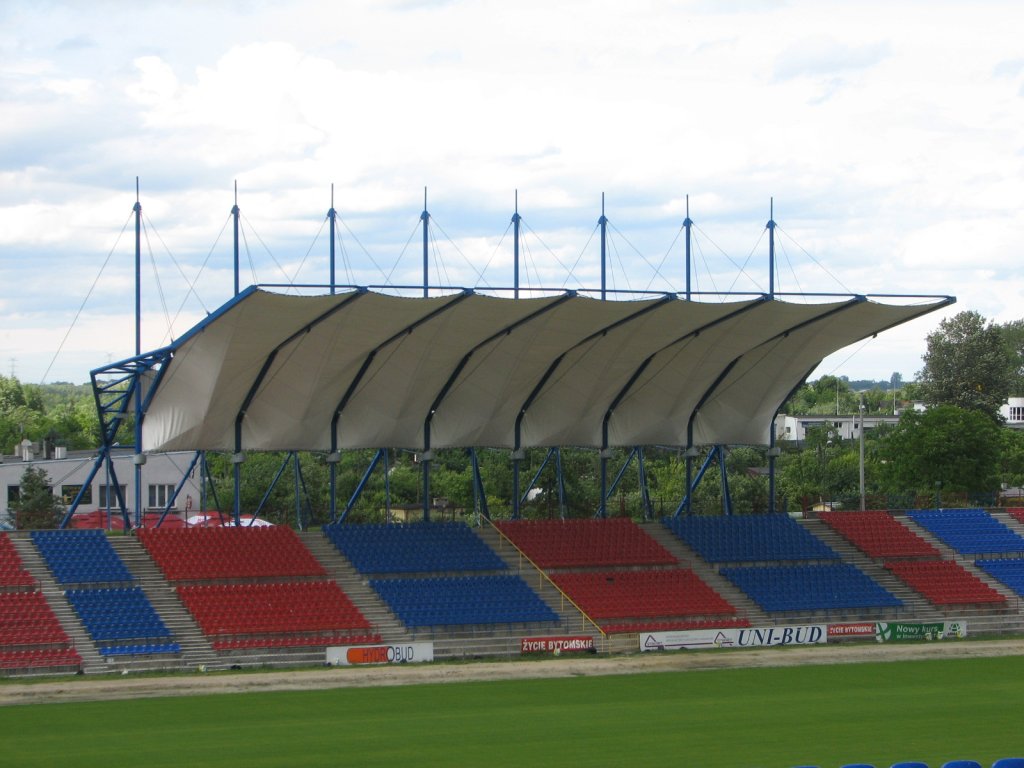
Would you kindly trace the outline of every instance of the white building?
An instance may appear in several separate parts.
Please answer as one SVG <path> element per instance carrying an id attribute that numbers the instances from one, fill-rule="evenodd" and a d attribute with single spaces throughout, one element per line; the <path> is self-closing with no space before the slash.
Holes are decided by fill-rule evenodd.
<path id="1" fill-rule="evenodd" d="M 18 498 L 22 476 L 28 466 L 43 469 L 49 478 L 54 495 L 59 497 L 65 505 L 70 505 L 86 481 L 97 456 L 96 451 L 66 451 L 60 447 L 48 451 L 41 446 L 18 446 L 18 454 L 0 456 L 0 527 L 13 527 L 14 521 L 9 510 L 10 503 Z M 141 472 L 143 512 L 162 512 L 195 457 L 195 452 L 149 454 Z M 119 508 L 113 482 L 102 465 L 87 488 L 79 505 L 79 512 L 109 509 L 118 514 Z M 134 450 L 130 448 L 114 448 L 112 455 L 114 472 L 130 514 L 134 520 L 135 480 Z M 193 508 L 198 512 L 201 489 L 200 473 L 197 467 L 188 474 L 171 511 L 179 513 Z M 52 458 L 35 458 L 49 453 Z"/>

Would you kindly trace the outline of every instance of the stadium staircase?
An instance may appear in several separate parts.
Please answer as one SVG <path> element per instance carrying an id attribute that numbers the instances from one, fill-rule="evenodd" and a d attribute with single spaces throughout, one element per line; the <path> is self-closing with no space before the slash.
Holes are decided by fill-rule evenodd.
<path id="1" fill-rule="evenodd" d="M 178 596 L 172 584 L 168 582 L 140 542 L 133 536 L 111 536 L 109 540 L 115 551 L 135 578 L 138 584 L 181 648 L 180 654 L 124 659 L 107 659 L 102 663 L 106 671 L 117 670 L 123 667 L 137 672 L 151 669 L 200 668 L 215 669 L 227 666 L 218 656 Z"/>
<path id="2" fill-rule="evenodd" d="M 756 603 L 727 579 L 719 575 L 718 569 L 706 562 L 690 547 L 658 520 L 639 524 L 641 529 L 669 551 L 680 563 L 683 567 L 690 568 L 703 581 L 711 587 L 737 609 L 736 618 L 747 618 L 752 626 L 767 626 L 775 623 Z"/>
<path id="3" fill-rule="evenodd" d="M 10 532 L 8 535 L 24 566 L 38 582 L 40 591 L 81 657 L 83 671 L 94 671 L 105 666 L 104 662 L 83 624 L 65 596 L 64 589 L 57 583 L 42 557 L 32 542 L 29 532 Z M 43 674 L 50 673 L 45 670 L 39 670 Z"/>
<path id="4" fill-rule="evenodd" d="M 359 573 L 322 533 L 320 529 L 298 532 L 298 537 L 310 552 L 325 569 L 330 579 L 334 580 L 342 590 L 381 636 L 382 641 L 386 643 L 396 643 L 407 642 L 412 639 L 411 635 L 390 611 L 374 590 L 368 584 L 368 579 Z"/>
<path id="5" fill-rule="evenodd" d="M 884 567 L 883 560 L 870 557 L 825 523 L 816 519 L 805 519 L 800 521 L 803 526 L 839 553 L 844 562 L 853 564 L 902 601 L 905 606 L 897 609 L 879 609 L 879 615 L 861 615 L 860 620 L 931 622 L 965 619 L 970 635 L 1018 634 L 1024 631 L 1024 616 L 1020 612 L 1020 598 L 1005 586 L 975 566 L 973 557 L 958 554 L 931 533 L 904 515 L 894 514 L 894 518 L 937 549 L 942 559 L 954 561 L 1007 599 L 1007 608 L 1000 609 L 982 605 L 941 607 L 933 604 Z M 1015 521 L 1006 513 L 994 515 L 1012 528 Z M 1022 532 L 1018 523 L 1017 531 Z"/>
<path id="6" fill-rule="evenodd" d="M 606 638 L 592 622 L 552 584 L 545 574 L 527 559 L 490 524 L 486 524 L 474 530 L 488 546 L 500 556 L 508 566 L 510 572 L 523 578 L 529 586 L 561 619 L 559 627 L 544 626 L 511 633 L 503 638 L 496 638 L 491 647 L 495 650 L 502 649 L 498 655 L 519 655 L 521 648 L 521 639 L 525 637 L 559 634 L 593 637 L 597 652 L 618 653 L 635 650 L 635 646 L 617 648 L 615 638 Z M 451 649 L 468 656 L 468 647 L 453 648 Z M 473 651 L 479 656 L 485 648 L 478 646 Z"/>

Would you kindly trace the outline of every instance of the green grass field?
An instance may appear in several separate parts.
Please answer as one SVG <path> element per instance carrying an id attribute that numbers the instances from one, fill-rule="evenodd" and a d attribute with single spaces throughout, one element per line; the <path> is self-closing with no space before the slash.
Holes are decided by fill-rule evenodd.
<path id="1" fill-rule="evenodd" d="M 953 758 L 972 758 L 987 766 L 998 757 L 1024 755 L 1020 705 L 1024 698 L 1024 657 L 688 672 L 622 676 L 151 699 L 130 701 L 7 707 L 0 710 L 0 766 L 143 766 L 151 768 L 298 766 L 626 766 L 780 767 L 816 764 L 824 768 L 862 761 L 886 768 L 896 760 L 923 760 L 934 768 Z"/>

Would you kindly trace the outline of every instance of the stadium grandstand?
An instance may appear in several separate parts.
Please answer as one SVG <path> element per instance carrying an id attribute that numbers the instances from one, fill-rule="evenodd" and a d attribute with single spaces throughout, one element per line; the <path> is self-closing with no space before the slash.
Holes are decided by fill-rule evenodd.
<path id="1" fill-rule="evenodd" d="M 1019 514 L 974 510 L 830 512 L 797 521 L 771 506 L 766 514 L 691 515 L 686 496 L 674 513 L 637 520 L 609 515 L 607 461 L 611 449 L 647 446 L 671 446 L 686 455 L 686 487 L 692 491 L 691 461 L 698 447 L 774 444 L 773 420 L 783 402 L 827 354 L 953 302 L 951 297 L 798 296 L 797 302 L 775 292 L 719 295 L 534 289 L 526 299 L 519 292 L 428 286 L 425 272 L 421 295 L 332 284 L 316 295 L 289 295 L 266 286 L 237 290 L 235 296 L 171 344 L 92 371 L 104 445 L 59 531 L 11 532 L 0 537 L 0 666 L 9 674 L 280 666 L 517 656 L 534 652 L 633 653 L 709 638 L 704 645 L 883 639 L 919 627 L 931 634 L 1019 632 L 1024 523 Z M 308 531 L 266 524 L 240 505 L 241 466 L 253 451 L 320 451 L 331 473 L 330 524 Z M 415 519 L 384 524 L 352 522 L 337 503 L 335 473 L 341 451 L 384 446 L 414 451 L 422 472 L 422 513 Z M 507 449 L 515 488 L 509 519 L 492 519 L 486 509 L 468 521 L 432 520 L 430 467 L 438 450 Z M 519 473 L 524 449 L 591 448 L 600 459 L 600 503 L 592 518 L 523 519 Z M 188 476 L 208 450 L 229 453 L 236 485 L 231 511 L 203 512 L 192 525 L 168 513 L 181 487 L 161 486 L 160 510 L 144 510 L 141 479 L 148 453 L 195 451 Z M 82 494 L 105 467 L 127 422 L 135 429 L 134 506 L 113 480 L 122 523 L 110 532 L 72 526 Z"/>

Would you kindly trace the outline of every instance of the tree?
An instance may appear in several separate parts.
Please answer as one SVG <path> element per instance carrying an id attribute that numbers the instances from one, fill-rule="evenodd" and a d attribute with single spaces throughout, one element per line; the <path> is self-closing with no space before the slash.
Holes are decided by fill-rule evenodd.
<path id="1" fill-rule="evenodd" d="M 21 477 L 18 498 L 9 505 L 14 514 L 17 528 L 26 530 L 49 529 L 56 528 L 60 523 L 64 513 L 64 508 L 59 499 L 53 495 L 48 474 L 41 468 L 28 467 Z"/>
<path id="2" fill-rule="evenodd" d="M 922 411 L 905 411 L 899 423 L 884 440 L 881 452 L 890 489 L 911 490 L 930 493 L 937 488 L 949 491 L 975 493 L 996 491 L 999 482 L 1000 426 L 985 413 L 950 405 L 941 405 Z"/>
<path id="3" fill-rule="evenodd" d="M 927 336 L 927 350 L 924 356 L 925 367 L 918 375 L 925 401 L 932 405 L 945 404 L 982 412 L 999 421 L 999 409 L 1005 402 L 1011 389 L 1011 362 L 1000 329 L 974 311 L 965 311 L 941 322 L 938 330 Z"/>
<path id="4" fill-rule="evenodd" d="M 1018 320 L 998 326 L 1011 366 L 1011 395 L 1024 395 L 1024 320 Z"/>

